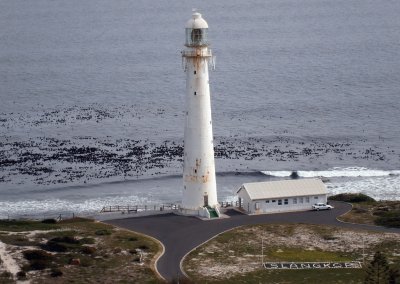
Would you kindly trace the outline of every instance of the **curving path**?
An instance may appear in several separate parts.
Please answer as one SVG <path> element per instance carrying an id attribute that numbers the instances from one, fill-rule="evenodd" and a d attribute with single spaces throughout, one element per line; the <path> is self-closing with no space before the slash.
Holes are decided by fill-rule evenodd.
<path id="1" fill-rule="evenodd" d="M 160 274 L 167 280 L 184 276 L 180 268 L 180 262 L 185 255 L 193 249 L 204 242 L 220 233 L 233 228 L 244 225 L 267 223 L 301 223 L 330 225 L 347 228 L 358 229 L 363 229 L 375 231 L 400 233 L 400 229 L 379 227 L 377 226 L 345 223 L 337 221 L 337 217 L 351 210 L 351 205 L 346 203 L 338 202 L 331 202 L 335 209 L 327 211 L 309 211 L 262 215 L 249 216 L 238 213 L 232 210 L 227 212 L 230 216 L 230 218 L 203 221 L 195 217 L 188 217 L 171 214 L 142 217 L 136 217 L 125 219 L 110 220 L 105 222 L 113 225 L 152 236 L 162 242 L 165 248 L 164 254 L 160 257 L 157 263 L 157 268 Z"/>

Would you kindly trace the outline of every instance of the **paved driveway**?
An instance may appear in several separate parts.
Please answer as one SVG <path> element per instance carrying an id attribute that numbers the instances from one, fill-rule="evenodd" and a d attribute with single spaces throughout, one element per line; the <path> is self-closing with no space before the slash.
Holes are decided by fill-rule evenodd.
<path id="1" fill-rule="evenodd" d="M 232 214 L 230 218 L 213 220 L 203 221 L 194 217 L 187 217 L 171 214 L 113 220 L 105 221 L 108 223 L 120 227 L 152 236 L 162 242 L 165 248 L 165 252 L 158 261 L 157 268 L 160 274 L 167 280 L 180 277 L 183 275 L 180 269 L 180 261 L 187 253 L 197 246 L 218 234 L 224 231 L 243 225 L 270 223 L 300 223 L 332 225 L 342 227 L 356 229 L 365 229 L 374 231 L 391 232 L 400 233 L 400 229 L 392 229 L 381 227 L 365 225 L 358 225 L 343 223 L 336 220 L 336 217 L 343 214 L 352 208 L 349 204 L 338 202 L 330 202 L 336 209 L 325 211 L 311 211 L 249 216 L 241 214 Z"/>

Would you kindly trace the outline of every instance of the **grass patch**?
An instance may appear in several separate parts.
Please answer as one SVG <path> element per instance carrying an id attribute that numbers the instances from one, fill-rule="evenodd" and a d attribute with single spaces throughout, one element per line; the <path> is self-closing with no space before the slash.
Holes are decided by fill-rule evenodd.
<path id="1" fill-rule="evenodd" d="M 33 241 L 30 241 L 26 236 L 20 235 L 16 235 L 12 234 L 14 235 L 0 235 L 0 241 L 1 241 L 6 244 L 17 246 L 34 246 L 38 245 L 38 243 Z"/>
<path id="2" fill-rule="evenodd" d="M 98 236 L 105 236 L 110 235 L 112 234 L 112 230 L 102 229 L 100 230 L 98 230 L 94 233 Z"/>
<path id="3" fill-rule="evenodd" d="M 27 220 L 0 220 L 0 231 L 5 231 L 20 232 L 24 231 L 43 230 L 53 230 L 61 228 L 56 224 L 51 224 L 43 223 L 35 221 Z"/>
<path id="4" fill-rule="evenodd" d="M 51 239 L 61 237 L 59 238 L 66 237 L 75 237 L 78 233 L 78 231 L 74 230 L 56 230 L 58 231 L 53 231 L 44 233 L 40 233 L 36 235 L 38 239 L 39 238 L 50 240 Z"/>
<path id="5" fill-rule="evenodd" d="M 325 270 L 279 270 L 281 271 L 273 270 L 261 270 L 251 273 L 246 273 L 229 279 L 219 280 L 215 280 L 210 282 L 217 284 L 251 283 L 274 283 L 297 284 L 323 283 L 332 284 L 336 284 L 343 283 L 341 284 L 363 283 L 365 275 L 363 269 L 327 269 Z"/>
<path id="6" fill-rule="evenodd" d="M 315 262 L 338 261 L 338 262 L 345 261 L 352 261 L 352 256 L 344 253 L 332 252 L 328 251 L 316 250 L 306 250 L 298 248 L 290 248 L 280 247 L 278 248 L 274 248 L 266 250 L 266 255 L 265 260 L 272 261 L 278 261 L 301 262 Z"/>
<path id="7" fill-rule="evenodd" d="M 63 224 L 69 224 L 78 223 L 82 223 L 89 224 L 87 223 L 92 223 L 96 222 L 92 219 L 84 218 L 80 217 L 76 217 L 74 218 L 62 220 L 58 223 Z"/>

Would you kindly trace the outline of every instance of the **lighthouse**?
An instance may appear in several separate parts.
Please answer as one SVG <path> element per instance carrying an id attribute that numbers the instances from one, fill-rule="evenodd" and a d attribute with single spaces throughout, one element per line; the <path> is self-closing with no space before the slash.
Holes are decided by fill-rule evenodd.
<path id="1" fill-rule="evenodd" d="M 211 217 L 218 217 L 219 213 L 218 208 L 216 184 L 212 126 L 211 105 L 209 81 L 209 67 L 214 65 L 214 61 L 211 50 L 209 49 L 208 34 L 208 25 L 200 13 L 195 12 L 185 26 L 186 39 L 185 44 L 186 49 L 182 51 L 183 66 L 186 73 L 186 106 L 184 136 L 184 152 L 183 187 L 182 209 L 188 214 L 195 214 L 210 218 Z"/>

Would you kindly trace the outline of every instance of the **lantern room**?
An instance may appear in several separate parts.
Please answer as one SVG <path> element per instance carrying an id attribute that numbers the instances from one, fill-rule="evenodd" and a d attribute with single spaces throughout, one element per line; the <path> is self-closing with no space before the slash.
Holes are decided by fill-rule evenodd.
<path id="1" fill-rule="evenodd" d="M 203 19 L 201 14 L 197 12 L 193 13 L 192 18 L 187 22 L 185 27 L 186 29 L 186 40 L 185 45 L 188 47 L 199 47 L 208 46 L 208 26 L 207 22 Z"/>

